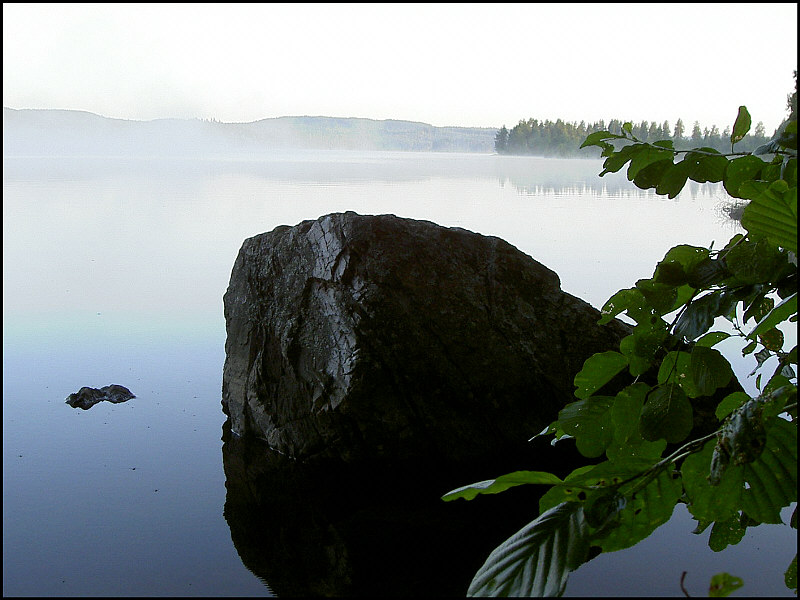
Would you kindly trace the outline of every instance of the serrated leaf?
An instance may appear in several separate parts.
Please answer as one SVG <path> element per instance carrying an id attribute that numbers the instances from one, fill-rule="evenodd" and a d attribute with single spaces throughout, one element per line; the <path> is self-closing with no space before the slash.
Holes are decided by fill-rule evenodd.
<path id="1" fill-rule="evenodd" d="M 767 432 L 766 446 L 757 460 L 744 466 L 744 478 L 750 487 L 743 492 L 742 501 L 743 510 L 752 518 L 764 523 L 781 523 L 780 509 L 797 500 L 797 425 L 781 419 L 775 419 Z"/>
<path id="2" fill-rule="evenodd" d="M 534 471 L 517 471 L 499 477 L 495 479 L 482 481 L 455 489 L 442 496 L 442 500 L 449 501 L 461 498 L 469 501 L 480 494 L 496 494 L 515 486 L 527 484 L 540 484 L 555 485 L 563 482 L 560 478 L 548 472 Z"/>
<path id="3" fill-rule="evenodd" d="M 582 370 L 574 377 L 574 383 L 576 387 L 575 396 L 581 399 L 587 398 L 608 382 L 628 365 L 628 359 L 622 354 L 613 350 L 600 353 L 596 353 L 585 361 Z"/>
<path id="4" fill-rule="evenodd" d="M 654 388 L 648 395 L 640 416 L 640 431 L 643 438 L 649 441 L 655 441 L 663 438 L 669 443 L 676 443 L 685 439 L 691 430 L 693 421 L 693 410 L 690 402 L 681 387 L 672 383 L 668 383 Z"/>
<path id="5" fill-rule="evenodd" d="M 709 597 L 726 597 L 736 590 L 743 586 L 744 584 L 741 578 L 723 572 L 713 576 L 709 588 Z"/>
<path id="6" fill-rule="evenodd" d="M 709 441 L 704 446 L 701 451 L 690 455 L 685 459 L 681 468 L 681 473 L 684 487 L 688 500 L 688 509 L 693 516 L 699 520 L 722 521 L 732 518 L 738 512 L 743 484 L 743 473 L 741 467 L 728 468 L 722 475 L 718 485 L 711 485 L 708 480 L 711 462 L 715 447 L 714 441 Z"/>
<path id="7" fill-rule="evenodd" d="M 533 596 L 540 597 L 561 595 L 566 587 L 568 575 L 588 559 L 589 544 L 586 538 L 587 529 L 581 503 L 563 503 L 545 512 L 495 549 L 474 577 L 467 592 L 467 596 L 515 596 L 520 597 Z"/>
<path id="8" fill-rule="evenodd" d="M 745 209 L 742 218 L 742 224 L 752 235 L 765 237 L 777 245 L 797 254 L 797 187 L 789 188 L 787 183 L 781 179 L 768 185 L 763 182 L 746 182 L 742 184 L 740 192 L 742 196 L 752 200 Z"/>

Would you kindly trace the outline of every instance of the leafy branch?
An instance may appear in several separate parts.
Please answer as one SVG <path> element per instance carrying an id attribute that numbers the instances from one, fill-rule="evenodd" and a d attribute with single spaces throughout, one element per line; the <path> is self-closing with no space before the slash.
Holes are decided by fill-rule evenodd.
<path id="1" fill-rule="evenodd" d="M 589 559 L 591 546 L 608 553 L 636 544 L 669 519 L 677 502 L 685 502 L 698 523 L 697 533 L 714 524 L 709 544 L 715 551 L 740 540 L 747 526 L 781 522 L 779 510 L 797 500 L 797 346 L 787 350 L 782 325 L 797 322 L 797 168 L 796 120 L 790 120 L 776 139 L 753 153 L 722 154 L 710 148 L 675 150 L 670 140 L 645 144 L 634 137 L 630 122 L 622 126 L 622 134 L 595 131 L 581 146 L 599 146 L 605 159 L 601 176 L 627 167 L 628 179 L 638 187 L 675 197 L 689 179 L 702 183 L 720 181 L 731 196 L 750 200 L 741 219 L 747 234 L 736 234 L 722 250 L 683 245 L 670 249 L 650 277 L 614 294 L 601 309 L 601 325 L 625 313 L 633 322 L 632 333 L 620 342 L 619 350 L 592 355 L 574 379 L 576 401 L 566 405 L 541 435 L 554 435 L 556 440 L 573 439 L 579 451 L 589 459 L 605 455 L 605 461 L 576 469 L 562 480 L 549 472 L 520 471 L 453 490 L 442 497 L 446 501 L 500 492 L 525 483 L 551 486 L 539 501 L 540 516 L 498 547 L 487 559 L 470 586 L 469 595 L 556 595 L 563 592 L 569 573 Z M 757 397 L 749 397 L 735 378 L 729 362 L 714 346 L 732 334 L 711 329 L 719 317 L 730 323 L 742 345 L 742 356 L 754 354 Z M 722 573 L 711 580 L 710 593 L 723 596 L 741 585 L 741 580 Z M 741 106 L 731 136 L 731 148 L 749 132 L 750 114 Z M 621 390 L 608 392 L 609 383 L 627 369 L 633 381 Z M 796 556 L 786 573 L 787 585 L 796 589 Z M 762 381 L 764 367 L 772 356 L 778 359 L 777 368 Z M 756 325 L 747 333 L 744 328 L 751 319 Z"/>

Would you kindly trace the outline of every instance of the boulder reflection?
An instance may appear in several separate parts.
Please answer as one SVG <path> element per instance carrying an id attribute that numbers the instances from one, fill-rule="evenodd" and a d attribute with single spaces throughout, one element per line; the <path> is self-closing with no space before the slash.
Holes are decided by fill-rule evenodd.
<path id="1" fill-rule="evenodd" d="M 268 585 L 276 596 L 464 596 L 473 576 L 492 549 L 536 516 L 540 486 L 522 486 L 501 494 L 445 503 L 439 499 L 443 493 L 460 486 L 521 468 L 545 468 L 530 463 L 531 455 L 519 456 L 500 465 L 473 465 L 466 467 L 421 465 L 341 466 L 300 464 L 269 450 L 262 441 L 233 436 L 227 424 L 223 431 L 223 457 L 227 492 L 224 513 L 235 546 L 245 566 Z"/>

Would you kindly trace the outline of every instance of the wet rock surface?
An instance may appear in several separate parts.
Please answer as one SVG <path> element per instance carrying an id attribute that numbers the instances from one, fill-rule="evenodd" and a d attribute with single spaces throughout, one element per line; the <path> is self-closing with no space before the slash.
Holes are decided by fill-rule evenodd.
<path id="1" fill-rule="evenodd" d="M 100 402 L 105 401 L 113 403 L 122 403 L 136 397 L 126 387 L 116 384 L 112 384 L 98 389 L 89 387 L 83 387 L 77 392 L 69 395 L 66 399 L 66 403 L 72 407 L 87 410 Z"/>
<path id="2" fill-rule="evenodd" d="M 599 312 L 587 303 L 562 291 L 557 274 L 501 239 L 391 215 L 367 216 L 351 212 L 330 214 L 292 227 L 283 226 L 245 241 L 236 260 L 224 301 L 227 333 L 222 402 L 234 435 L 252 435 L 264 439 L 270 448 L 297 459 L 332 458 L 349 463 L 377 459 L 467 461 L 476 457 L 505 456 L 523 450 L 528 439 L 552 421 L 561 407 L 574 400 L 573 378 L 592 353 L 615 349 L 630 328 L 618 321 L 599 327 Z"/>

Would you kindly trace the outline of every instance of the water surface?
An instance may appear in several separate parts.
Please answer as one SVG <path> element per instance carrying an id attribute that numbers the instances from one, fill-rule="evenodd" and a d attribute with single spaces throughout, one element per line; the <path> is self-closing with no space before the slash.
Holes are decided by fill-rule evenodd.
<path id="1" fill-rule="evenodd" d="M 738 229 L 723 213 L 726 196 L 719 186 L 690 186 L 673 201 L 634 188 L 621 173 L 599 179 L 600 161 L 478 155 L 383 152 L 298 152 L 218 160 L 32 159 L 4 158 L 3 219 L 3 531 L 4 595 L 272 595 L 268 584 L 244 564 L 223 514 L 226 497 L 222 450 L 221 380 L 225 337 L 222 298 L 238 250 L 244 238 L 333 212 L 390 213 L 499 236 L 559 273 L 564 290 L 600 307 L 615 291 L 651 275 L 656 262 L 676 243 L 722 246 Z M 568 595 L 678 595 L 681 570 L 686 570 L 688 591 L 703 596 L 711 575 L 724 569 L 746 579 L 746 594 L 788 595 L 781 579 L 797 547 L 788 528 L 761 526 L 738 546 L 715 555 L 707 547 L 707 535 L 690 536 L 693 526 L 680 505 L 672 523 L 634 549 L 597 558 L 571 576 Z M 63 400 L 84 386 L 99 387 L 114 383 L 128 387 L 137 397 L 123 404 L 100 403 L 87 411 L 71 409 Z M 752 365 L 734 356 L 737 373 L 748 373 Z"/>

